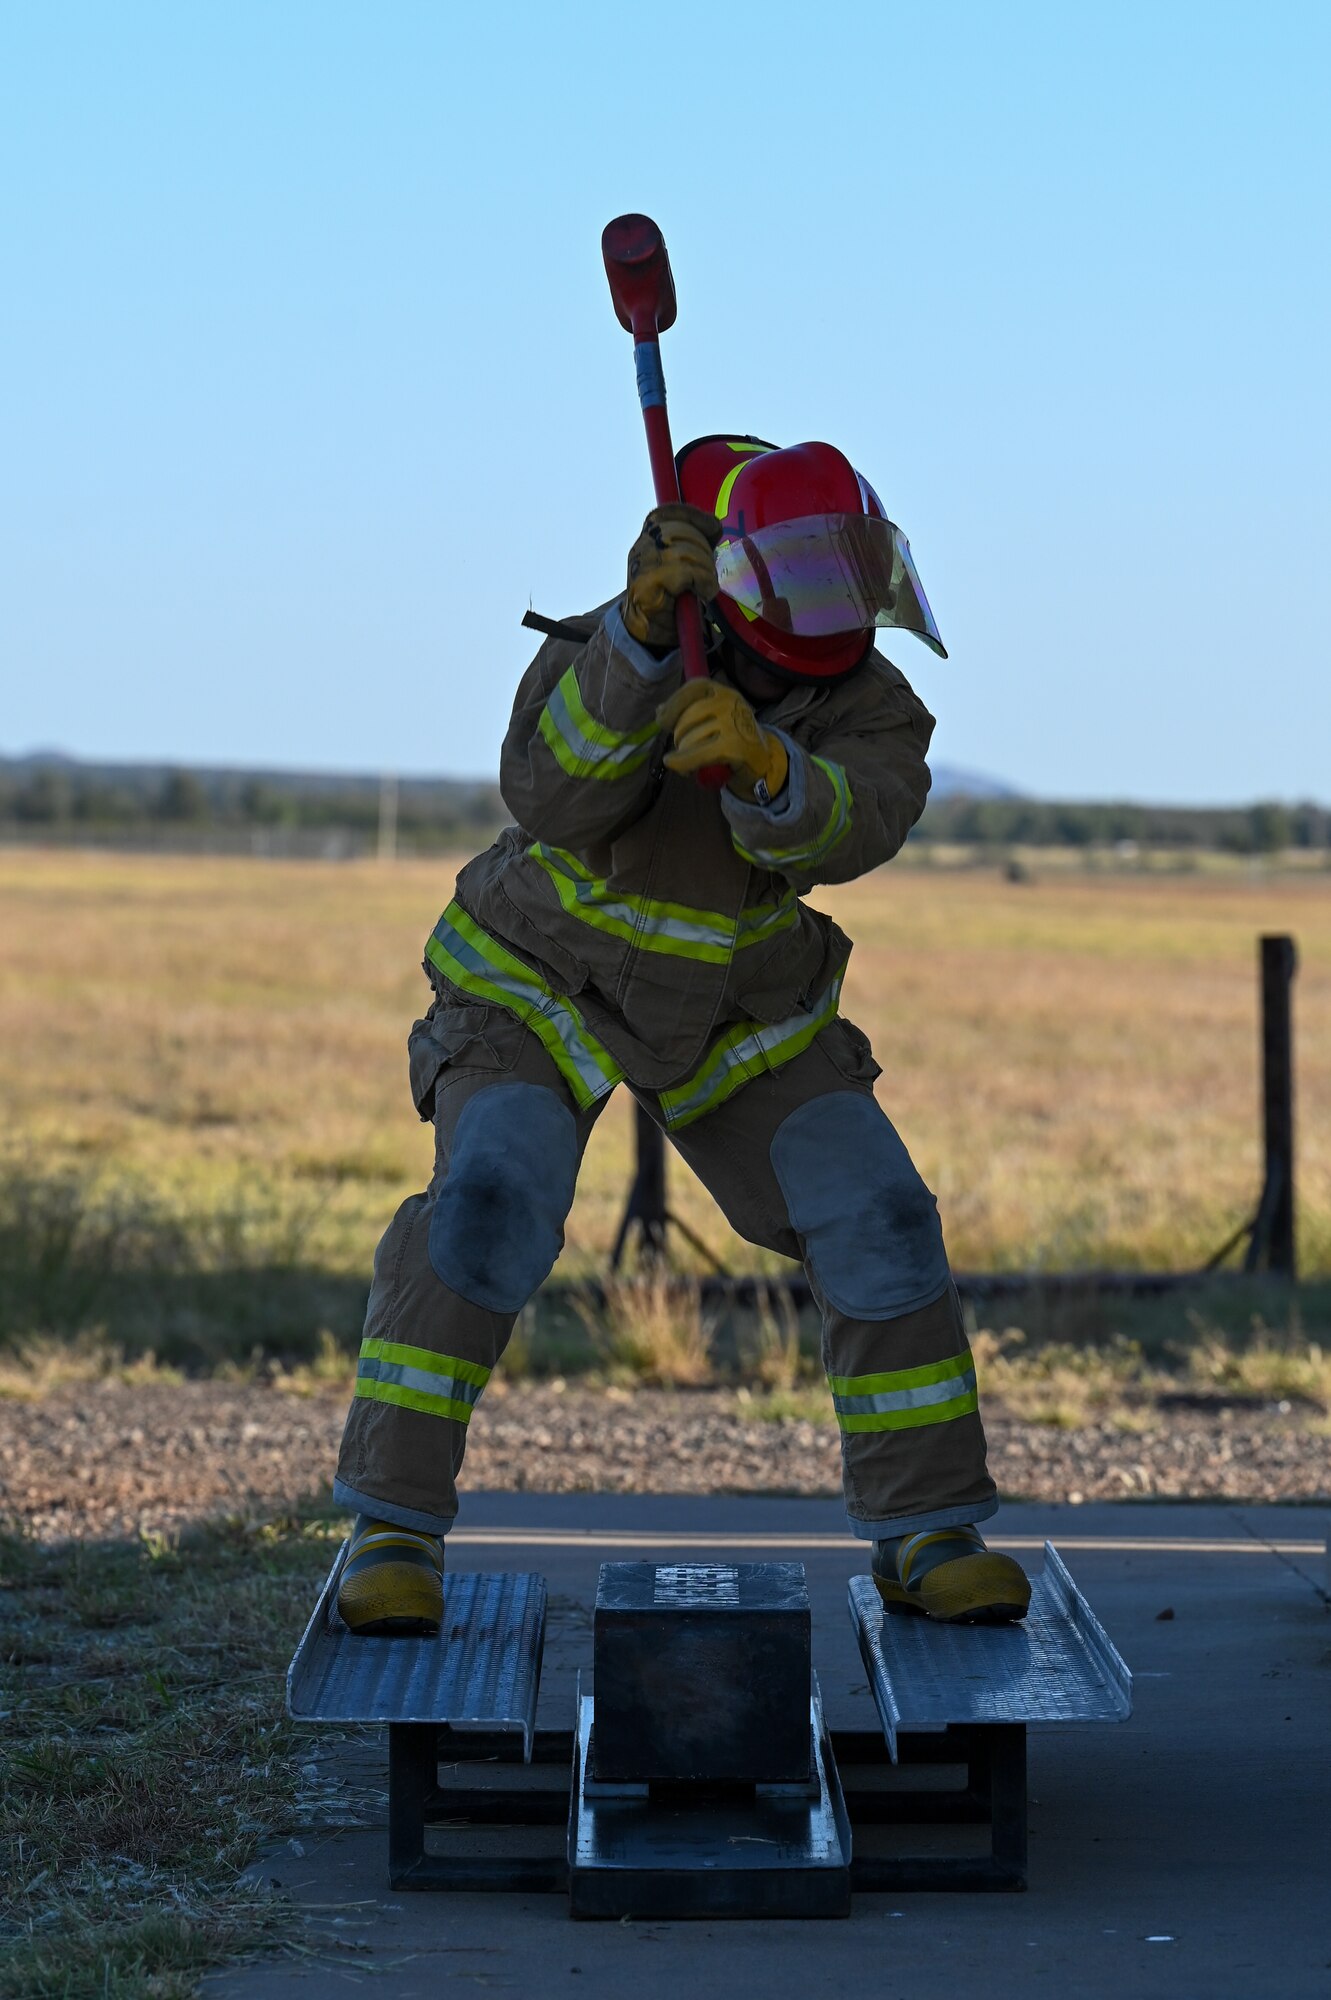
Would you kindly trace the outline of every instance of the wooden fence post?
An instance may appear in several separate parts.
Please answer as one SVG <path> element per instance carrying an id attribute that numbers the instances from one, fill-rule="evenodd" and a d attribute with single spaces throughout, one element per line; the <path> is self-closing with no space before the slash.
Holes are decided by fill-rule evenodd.
<path id="1" fill-rule="evenodd" d="M 1293 1105 L 1293 1056 L 1291 990 L 1298 963 L 1294 938 L 1280 934 L 1260 937 L 1262 1024 L 1263 1125 L 1265 1170 L 1262 1194 L 1245 1261 L 1247 1271 L 1268 1271 L 1293 1280 L 1296 1275 L 1295 1226 L 1295 1159 Z"/>

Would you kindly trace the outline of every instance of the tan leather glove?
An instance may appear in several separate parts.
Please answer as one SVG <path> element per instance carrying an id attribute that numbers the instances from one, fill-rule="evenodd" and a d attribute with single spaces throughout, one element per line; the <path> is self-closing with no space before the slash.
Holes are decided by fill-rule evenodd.
<path id="1" fill-rule="evenodd" d="M 786 784 L 789 757 L 780 736 L 762 727 L 744 696 L 725 683 L 709 680 L 686 681 L 657 712 L 657 723 L 674 736 L 674 748 L 663 758 L 667 768 L 686 774 L 708 765 L 722 764 L 730 767 L 729 789 L 740 797 L 765 805 L 777 797 Z"/>
<path id="2" fill-rule="evenodd" d="M 715 597 L 718 587 L 713 551 L 724 529 L 715 516 L 684 502 L 662 504 L 647 515 L 642 532 L 630 550 L 622 615 L 627 629 L 636 640 L 659 650 L 673 648 L 676 642 L 675 599 L 681 594 L 692 590 L 705 604 Z"/>

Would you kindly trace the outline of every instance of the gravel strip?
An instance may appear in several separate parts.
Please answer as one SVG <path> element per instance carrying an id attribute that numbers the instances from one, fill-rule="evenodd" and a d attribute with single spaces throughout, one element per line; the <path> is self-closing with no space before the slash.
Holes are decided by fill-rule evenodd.
<path id="1" fill-rule="evenodd" d="M 298 1396 L 264 1387 L 201 1382 L 175 1386 L 86 1385 L 53 1393 L 41 1402 L 8 1401 L 0 1425 L 0 1517 L 45 1540 L 167 1531 L 216 1513 L 256 1513 L 327 1491 L 347 1404 L 343 1393 Z M 492 1389 L 472 1424 L 464 1484 L 472 1490 L 580 1491 L 834 1495 L 839 1491 L 838 1436 L 831 1424 L 760 1421 L 728 1391 L 593 1390 L 540 1383 Z M 1129 1431 L 1110 1421 L 1064 1430 L 1016 1421 L 992 1403 L 986 1411 L 991 1466 L 1005 1498 L 1068 1502 L 1129 1498 L 1325 1502 L 1331 1492 L 1326 1432 L 1310 1428 L 1308 1412 L 1217 1404 L 1143 1413 L 1151 1428 Z"/>

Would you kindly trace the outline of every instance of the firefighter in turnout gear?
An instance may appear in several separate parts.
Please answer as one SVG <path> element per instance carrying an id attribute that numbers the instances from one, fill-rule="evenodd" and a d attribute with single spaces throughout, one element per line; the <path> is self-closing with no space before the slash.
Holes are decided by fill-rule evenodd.
<path id="1" fill-rule="evenodd" d="M 873 649 L 877 625 L 910 631 L 946 657 L 906 545 L 871 488 L 837 449 L 726 436 L 698 440 L 678 455 L 682 503 L 654 508 L 630 553 L 624 594 L 547 640 L 521 682 L 502 753 L 501 789 L 516 823 L 466 868 L 424 951 L 434 1002 L 409 1036 L 412 1099 L 436 1132 L 433 1181 L 401 1206 L 379 1247 L 334 1496 L 358 1516 L 338 1605 L 354 1632 L 431 1631 L 441 1621 L 443 1542 L 454 1520 L 468 1423 L 522 1308 L 554 1266 L 590 1130 L 617 1084 L 626 1083 L 748 1240 L 802 1261 L 822 1315 L 824 1360 L 842 1435 L 844 1497 L 852 1533 L 872 1544 L 871 1568 L 886 1606 L 956 1621 L 1020 1619 L 1030 1590 L 1018 1564 L 986 1549 L 976 1524 L 995 1512 L 974 1374 L 934 1200 L 873 1092 L 877 1066 L 865 1036 L 838 1011 L 850 941 L 802 897 L 818 884 L 850 881 L 895 856 L 925 805 L 932 718 L 897 668 Z M 711 678 L 684 682 L 675 643 L 675 601 L 695 591 L 708 629 Z M 719 764 L 727 782 L 712 790 L 694 775 Z"/>

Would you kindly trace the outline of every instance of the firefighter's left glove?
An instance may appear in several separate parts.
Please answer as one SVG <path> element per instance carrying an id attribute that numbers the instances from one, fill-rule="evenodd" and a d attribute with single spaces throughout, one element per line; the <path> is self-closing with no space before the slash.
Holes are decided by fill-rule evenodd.
<path id="1" fill-rule="evenodd" d="M 627 586 L 622 608 L 623 622 L 634 639 L 658 650 L 672 650 L 676 643 L 676 599 L 685 592 L 693 592 L 707 604 L 718 594 L 714 549 L 723 532 L 723 524 L 712 514 L 683 502 L 670 502 L 653 509 L 647 516 L 641 533 L 628 553 Z"/>
<path id="2" fill-rule="evenodd" d="M 744 696 L 725 683 L 702 679 L 685 682 L 656 713 L 659 727 L 673 734 L 673 746 L 663 760 L 670 770 L 686 774 L 717 763 L 729 767 L 728 789 L 744 799 L 764 804 L 774 801 L 787 782 L 788 754 L 780 736 L 762 727 Z"/>

